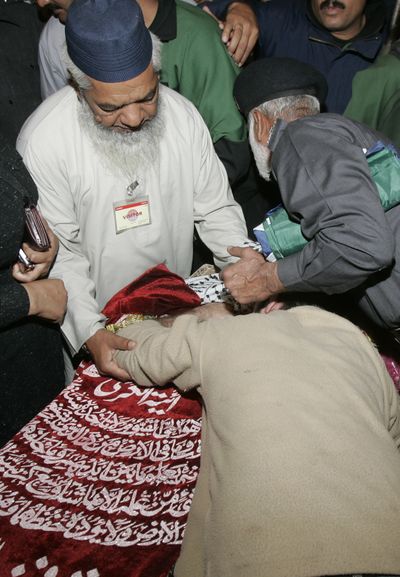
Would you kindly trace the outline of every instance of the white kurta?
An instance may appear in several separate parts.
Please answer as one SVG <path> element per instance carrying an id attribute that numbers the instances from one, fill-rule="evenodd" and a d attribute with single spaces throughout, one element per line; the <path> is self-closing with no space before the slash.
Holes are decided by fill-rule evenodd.
<path id="1" fill-rule="evenodd" d="M 202 239 L 214 253 L 217 266 L 221 267 L 233 260 L 225 250 L 229 246 L 242 244 L 248 239 L 241 209 L 234 200 L 230 190 L 225 170 L 216 155 L 206 126 L 194 106 L 178 94 L 161 85 L 160 90 L 164 102 L 166 122 L 160 142 L 159 158 L 139 180 L 138 194 L 147 194 L 150 203 L 151 223 L 116 234 L 113 203 L 127 198 L 126 189 L 132 180 L 112 173 L 104 164 L 79 124 L 78 112 L 79 102 L 73 89 L 67 86 L 44 101 L 25 123 L 18 138 L 17 147 L 38 187 L 40 208 L 60 240 L 60 249 L 51 276 L 63 279 L 68 293 L 68 308 L 62 329 L 74 352 L 105 323 L 100 311 L 111 296 L 150 267 L 162 262 L 172 271 L 184 277 L 190 275 L 194 222 Z"/>
<path id="2" fill-rule="evenodd" d="M 65 64 L 63 60 L 63 52 L 65 44 L 65 26 L 56 17 L 52 16 L 45 25 L 41 33 L 38 50 L 38 59 L 40 74 L 40 83 L 42 100 L 44 99 L 68 84 L 68 72 Z"/>

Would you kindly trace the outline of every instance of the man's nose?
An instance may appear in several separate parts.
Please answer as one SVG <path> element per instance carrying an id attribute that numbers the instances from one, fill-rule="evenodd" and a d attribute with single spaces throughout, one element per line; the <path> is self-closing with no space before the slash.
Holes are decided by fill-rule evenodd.
<path id="1" fill-rule="evenodd" d="M 52 2 L 52 0 L 36 0 L 37 5 L 40 7 L 44 7 Z"/>
<path id="2" fill-rule="evenodd" d="M 132 104 L 125 106 L 121 112 L 119 120 L 122 125 L 129 128 L 136 129 L 140 127 L 143 123 L 151 117 L 142 105 L 136 103 L 132 103 Z"/>

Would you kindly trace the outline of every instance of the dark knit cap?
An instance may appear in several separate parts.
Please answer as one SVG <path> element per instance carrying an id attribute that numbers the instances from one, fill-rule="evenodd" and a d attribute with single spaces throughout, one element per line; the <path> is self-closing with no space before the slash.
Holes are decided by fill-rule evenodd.
<path id="1" fill-rule="evenodd" d="M 152 55 L 152 43 L 150 35 L 144 23 L 142 12 L 135 0 L 75 0 L 69 9 L 65 32 L 68 52 L 74 64 L 90 77 L 99 81 L 110 83 L 127 81 L 141 74 L 149 65 Z"/>
<path id="2" fill-rule="evenodd" d="M 245 67 L 235 81 L 233 92 L 237 105 L 244 115 L 248 115 L 250 111 L 265 102 L 286 96 L 304 94 L 315 96 L 322 104 L 327 94 L 327 84 L 323 75 L 311 66 L 294 59 L 273 57 L 256 60 Z"/>

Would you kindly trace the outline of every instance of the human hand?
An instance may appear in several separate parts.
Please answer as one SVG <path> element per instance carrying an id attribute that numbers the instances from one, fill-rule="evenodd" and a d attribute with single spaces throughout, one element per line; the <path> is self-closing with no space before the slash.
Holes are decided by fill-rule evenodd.
<path id="1" fill-rule="evenodd" d="M 233 264 L 229 265 L 222 271 L 221 276 L 225 286 L 234 298 L 241 304 L 245 304 L 262 301 L 266 299 L 272 295 L 283 291 L 284 287 L 279 278 L 277 272 L 277 263 L 266 262 L 262 255 L 251 248 L 229 247 L 228 252 L 233 256 L 240 257 L 239 261 Z"/>
<path id="2" fill-rule="evenodd" d="M 61 323 L 64 317 L 68 299 L 64 284 L 60 279 L 43 279 L 31 282 L 27 282 L 22 285 L 27 292 L 29 297 L 30 306 L 28 316 L 36 316 L 44 318 L 54 322 Z"/>
<path id="3" fill-rule="evenodd" d="M 100 329 L 91 337 L 86 341 L 86 345 L 100 374 L 110 376 L 124 382 L 130 380 L 130 376 L 125 370 L 121 369 L 113 358 L 116 351 L 121 350 L 125 351 L 129 350 L 133 350 L 136 345 L 134 341 L 118 335 L 104 329 Z"/>
<path id="4" fill-rule="evenodd" d="M 44 218 L 42 217 L 47 233 L 49 237 L 51 246 L 47 251 L 36 251 L 27 243 L 23 243 L 22 248 L 27 256 L 35 266 L 32 270 L 27 270 L 23 264 L 19 262 L 14 264 L 12 271 L 12 275 L 16 281 L 25 283 L 34 281 L 47 275 L 56 256 L 58 251 L 59 243 L 58 239 L 48 225 Z"/>
<path id="5" fill-rule="evenodd" d="M 237 64 L 241 66 L 244 64 L 252 51 L 258 39 L 259 31 L 257 20 L 252 8 L 248 5 L 241 2 L 234 2 L 228 6 L 225 22 L 218 20 L 206 6 L 203 10 L 216 19 L 222 32 L 222 40 L 226 45 L 229 53 Z"/>

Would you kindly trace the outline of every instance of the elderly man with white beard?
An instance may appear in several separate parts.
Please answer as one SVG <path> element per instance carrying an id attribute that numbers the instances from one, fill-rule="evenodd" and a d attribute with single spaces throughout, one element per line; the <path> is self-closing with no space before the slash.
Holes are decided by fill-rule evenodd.
<path id="1" fill-rule="evenodd" d="M 237 78 L 234 88 L 234 96 L 242 112 L 249 116 L 250 142 L 260 174 L 267 180 L 272 172 L 278 183 L 283 203 L 291 219 L 300 224 L 303 235 L 308 242 L 301 250 L 273 263 L 265 261 L 262 256 L 251 249 L 231 248 L 230 254 L 240 257 L 240 261 L 227 267 L 222 273 L 223 280 L 234 297 L 241 303 L 260 301 L 280 292 L 320 292 L 330 295 L 347 293 L 375 325 L 393 330 L 397 341 L 400 324 L 400 205 L 393 203 L 385 213 L 366 156 L 391 144 L 384 136 L 366 126 L 336 114 L 319 113 L 319 101 L 323 102 L 327 89 L 324 77 L 311 66 L 289 58 L 268 58 L 251 63 Z M 389 191 L 394 194 L 393 181 Z M 398 166 L 394 159 L 391 166 Z"/>
<path id="2" fill-rule="evenodd" d="M 216 264 L 221 268 L 232 260 L 225 247 L 246 242 L 246 228 L 241 210 L 232 197 L 225 170 L 216 156 L 207 128 L 194 106 L 178 94 L 159 84 L 159 79 L 151 61 L 152 43 L 136 0 L 103 0 L 76 0 L 70 9 L 66 29 L 67 47 L 74 87 L 65 87 L 44 102 L 27 121 L 20 134 L 17 146 L 38 188 L 40 208 L 60 240 L 60 251 L 51 276 L 63 279 L 69 295 L 68 310 L 61 328 L 73 355 L 85 344 L 99 371 L 124 381 L 129 377 L 113 360 L 115 350 L 127 350 L 133 345 L 129 340 L 105 331 L 101 309 L 113 294 L 153 265 L 163 262 L 174 272 L 184 277 L 190 275 L 194 224 L 205 243 L 213 252 Z"/>

